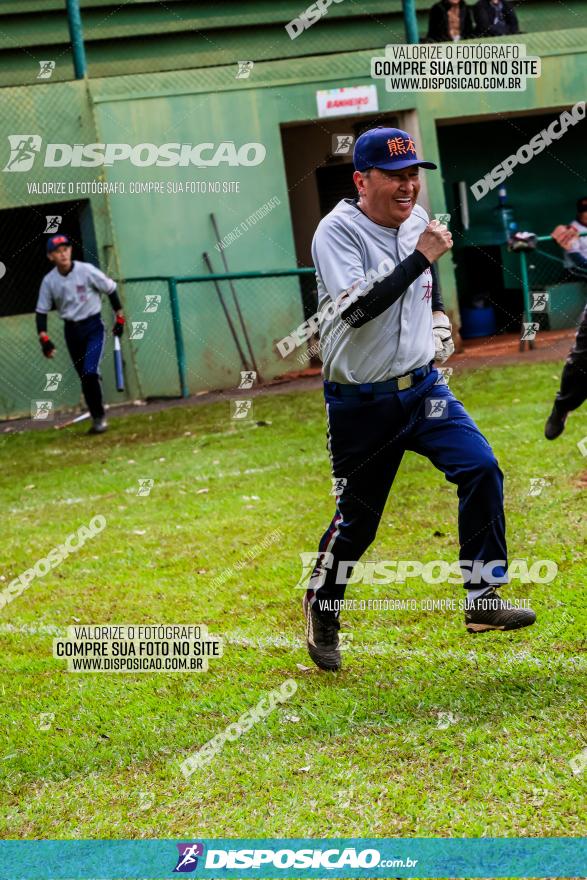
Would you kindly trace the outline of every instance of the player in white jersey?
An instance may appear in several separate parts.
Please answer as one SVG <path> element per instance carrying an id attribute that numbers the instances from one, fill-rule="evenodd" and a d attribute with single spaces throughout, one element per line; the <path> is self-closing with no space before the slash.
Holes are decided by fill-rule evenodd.
<path id="1" fill-rule="evenodd" d="M 494 588 L 508 580 L 501 470 L 486 439 L 446 384 L 438 384 L 439 375 L 433 361 L 442 363 L 453 351 L 450 322 L 442 304 L 433 264 L 453 246 L 450 231 L 437 221 L 429 222 L 426 212 L 416 203 L 420 188 L 419 167 L 434 169 L 436 165 L 418 160 L 412 136 L 398 129 L 375 128 L 360 135 L 353 150 L 358 198 L 342 200 L 318 225 L 311 249 L 317 278 L 329 449 L 337 504 L 334 516 L 319 544 L 316 562 L 304 598 L 307 647 L 313 661 L 324 670 L 340 668 L 339 611 L 353 567 L 374 540 L 386 501 L 404 453 L 410 450 L 426 457 L 458 488 L 460 557 L 457 567 L 469 591 L 463 604 L 468 632 L 517 629 L 534 623 L 534 611 L 501 600 Z"/>
<path id="2" fill-rule="evenodd" d="M 103 433 L 107 428 L 101 388 L 99 368 L 104 349 L 105 329 L 101 316 L 101 294 L 106 294 L 116 315 L 113 330 L 114 336 L 122 336 L 125 320 L 115 282 L 92 264 L 72 259 L 72 247 L 69 238 L 61 233 L 50 237 L 47 242 L 47 257 L 55 266 L 42 280 L 36 308 L 36 326 L 44 357 L 53 358 L 56 349 L 47 332 L 47 314 L 55 308 L 64 322 L 64 337 L 74 366 L 81 380 L 82 390 L 92 418 L 90 433 Z"/>

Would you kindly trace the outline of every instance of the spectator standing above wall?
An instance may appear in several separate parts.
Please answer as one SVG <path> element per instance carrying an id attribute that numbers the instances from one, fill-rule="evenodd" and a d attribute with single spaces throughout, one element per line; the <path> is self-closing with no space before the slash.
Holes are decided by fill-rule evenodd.
<path id="1" fill-rule="evenodd" d="M 429 42 L 446 42 L 469 38 L 473 36 L 473 21 L 470 9 L 463 0 L 441 0 L 430 8 L 428 32 L 426 39 Z"/>
<path id="2" fill-rule="evenodd" d="M 476 31 L 475 35 L 479 37 L 486 37 L 499 36 L 519 33 L 519 27 L 517 17 L 512 4 L 506 0 L 478 0 L 473 9 Z"/>

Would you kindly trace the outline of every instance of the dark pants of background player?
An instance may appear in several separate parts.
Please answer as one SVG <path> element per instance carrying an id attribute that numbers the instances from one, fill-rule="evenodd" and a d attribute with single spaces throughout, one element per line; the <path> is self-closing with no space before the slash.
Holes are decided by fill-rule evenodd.
<path id="1" fill-rule="evenodd" d="M 65 340 L 74 366 L 81 380 L 82 390 L 92 418 L 97 419 L 103 418 L 105 413 L 103 403 L 99 367 L 103 352 L 105 339 L 105 328 L 99 313 L 79 322 L 69 321 L 64 321 L 64 330 Z"/>
<path id="2" fill-rule="evenodd" d="M 587 398 L 587 306 L 582 314 L 574 345 L 566 361 L 562 374 L 560 388 L 555 400 L 555 408 L 561 417 L 567 413 L 579 407 Z"/>
<path id="3" fill-rule="evenodd" d="M 446 384 L 437 384 L 438 370 L 433 370 L 410 390 L 357 397 L 338 396 L 336 383 L 324 383 L 329 432 L 329 443 L 334 477 L 347 480 L 338 496 L 335 516 L 319 543 L 319 555 L 310 580 L 308 596 L 311 601 L 328 600 L 327 610 L 332 610 L 332 600 L 342 600 L 352 568 L 348 568 L 343 578 L 337 577 L 339 561 L 358 561 L 375 538 L 385 504 L 404 452 L 410 450 L 425 456 L 457 486 L 460 560 L 504 561 L 505 565 L 495 567 L 492 580 L 469 585 L 477 589 L 506 580 L 507 554 L 503 505 L 503 476 L 489 444 Z M 400 517 L 390 513 L 400 540 L 402 531 L 409 537 L 410 523 L 419 517 L 430 519 L 429 498 L 424 495 L 407 514 L 403 508 Z M 443 417 L 426 417 L 427 411 L 442 408 L 425 401 L 445 399 Z M 431 520 L 430 533 L 435 530 Z"/>

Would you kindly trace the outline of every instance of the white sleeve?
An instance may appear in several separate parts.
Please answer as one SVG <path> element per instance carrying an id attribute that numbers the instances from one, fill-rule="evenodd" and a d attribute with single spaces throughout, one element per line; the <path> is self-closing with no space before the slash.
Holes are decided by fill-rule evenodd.
<path id="1" fill-rule="evenodd" d="M 111 294 L 116 288 L 116 283 L 102 272 L 101 270 L 91 264 L 87 264 L 88 280 L 89 285 L 95 290 L 100 293 Z"/>
<path id="2" fill-rule="evenodd" d="M 46 276 L 43 280 L 40 287 L 39 294 L 35 311 L 44 314 L 50 313 L 54 306 L 53 299 L 49 288 L 49 284 Z"/>
<path id="3" fill-rule="evenodd" d="M 317 275 L 332 300 L 336 302 L 345 293 L 358 292 L 362 283 L 366 283 L 362 248 L 359 240 L 353 232 L 342 223 L 330 222 L 319 225 L 312 243 L 312 256 Z"/>
<path id="4" fill-rule="evenodd" d="M 568 253 L 581 253 L 582 251 L 581 239 L 577 236 L 566 249 Z"/>

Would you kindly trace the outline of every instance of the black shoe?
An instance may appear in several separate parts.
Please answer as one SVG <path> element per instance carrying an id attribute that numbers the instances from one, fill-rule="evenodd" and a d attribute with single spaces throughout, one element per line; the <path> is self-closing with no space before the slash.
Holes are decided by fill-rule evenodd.
<path id="1" fill-rule="evenodd" d="M 568 413 L 561 415 L 554 406 L 545 426 L 545 437 L 550 440 L 554 440 L 562 434 L 564 430 Z"/>
<path id="2" fill-rule="evenodd" d="M 90 434 L 101 434 L 107 431 L 107 423 L 105 418 L 95 418 L 91 427 L 88 432 Z"/>
<path id="3" fill-rule="evenodd" d="M 472 633 L 480 633 L 492 630 L 507 631 L 525 627 L 533 624 L 536 619 L 536 613 L 530 609 L 522 608 L 516 608 L 509 602 L 501 599 L 493 587 L 488 592 L 471 602 L 467 601 L 465 608 L 465 624 L 468 631 Z"/>
<path id="4" fill-rule="evenodd" d="M 303 600 L 303 609 L 306 622 L 306 634 L 307 648 L 310 656 L 314 663 L 323 670 L 336 671 L 341 668 L 341 658 L 339 646 L 339 634 L 340 624 L 339 620 L 331 615 L 319 614 L 310 603 L 305 593 Z"/>

